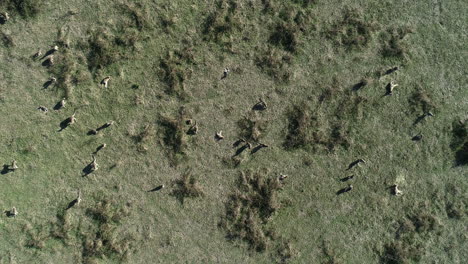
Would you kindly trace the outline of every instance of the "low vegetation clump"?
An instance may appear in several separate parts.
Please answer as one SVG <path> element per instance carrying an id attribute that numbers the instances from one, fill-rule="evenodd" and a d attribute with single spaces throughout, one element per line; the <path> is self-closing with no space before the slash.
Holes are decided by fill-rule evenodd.
<path id="1" fill-rule="evenodd" d="M 158 122 L 161 128 L 160 132 L 160 136 L 162 140 L 162 145 L 166 148 L 171 163 L 174 167 L 181 161 L 186 158 L 187 140 L 186 128 L 185 121 L 185 112 L 181 108 L 176 118 L 170 117 L 161 116 Z"/>
<path id="2" fill-rule="evenodd" d="M 290 260 L 297 256 L 298 254 L 297 250 L 294 248 L 292 243 L 290 242 L 292 241 L 282 241 L 278 246 L 277 251 L 278 259 L 279 259 L 278 263 L 286 263 Z"/>
<path id="3" fill-rule="evenodd" d="M 403 27 L 395 28 L 397 27 L 392 27 L 384 31 L 381 35 L 381 41 L 382 45 L 381 52 L 382 56 L 385 57 L 404 58 L 408 52 L 408 46 L 404 39 L 408 34 L 413 32 L 412 28 L 407 27 Z"/>
<path id="4" fill-rule="evenodd" d="M 304 102 L 300 104 L 292 106 L 290 110 L 287 113 L 288 121 L 289 119 L 287 133 L 283 145 L 285 149 L 291 150 L 296 149 L 303 149 L 315 152 L 321 149 L 324 149 L 329 152 L 334 151 L 337 146 L 347 149 L 350 145 L 348 138 L 348 132 L 344 122 L 339 120 L 342 112 L 336 117 L 333 118 L 338 120 L 329 122 L 318 117 L 308 104 Z"/>
<path id="5" fill-rule="evenodd" d="M 43 0 L 2 0 L 0 3 L 0 9 L 7 10 L 11 11 L 10 12 L 18 14 L 25 19 L 34 17 L 39 13 L 41 9 L 43 4 Z"/>
<path id="6" fill-rule="evenodd" d="M 195 198 L 204 196 L 204 193 L 201 187 L 197 178 L 192 172 L 191 170 L 186 170 L 183 174 L 181 178 L 175 181 L 175 189 L 170 193 L 174 196 L 183 204 L 185 199 L 188 198 Z"/>
<path id="7" fill-rule="evenodd" d="M 292 76 L 292 72 L 289 68 L 293 61 L 293 57 L 289 53 L 279 49 L 275 48 L 268 48 L 263 51 L 258 52 L 255 61 L 256 65 L 265 73 L 270 76 L 274 79 L 283 82 L 289 81 Z"/>
<path id="8" fill-rule="evenodd" d="M 289 52 L 296 52 L 297 48 L 299 44 L 299 31 L 298 27 L 291 23 L 281 22 L 275 28 L 269 39 L 270 43 L 276 46 L 280 47 Z"/>
<path id="9" fill-rule="evenodd" d="M 135 28 L 139 31 L 143 31 L 143 30 L 151 28 L 151 16 L 149 11 L 144 4 L 139 2 L 135 3 L 125 3 L 118 5 L 121 12 L 124 16 L 122 18 L 122 27 L 129 28 Z"/>
<path id="10" fill-rule="evenodd" d="M 49 238 L 49 236 L 46 230 L 41 226 L 33 230 L 31 226 L 27 226 L 23 229 L 27 232 L 28 239 L 25 244 L 25 247 L 40 250 L 45 248 L 47 239 Z"/>
<path id="11" fill-rule="evenodd" d="M 124 57 L 116 46 L 115 37 L 105 30 L 101 29 L 93 32 L 92 31 L 88 40 L 88 44 L 89 52 L 87 57 L 89 70 L 93 73 L 97 70 L 99 70 L 112 64 L 118 61 Z"/>
<path id="12" fill-rule="evenodd" d="M 468 129 L 467 120 L 463 121 L 459 120 L 460 121 L 454 121 L 452 125 L 452 142 L 450 147 L 455 153 L 455 163 L 459 166 L 468 164 Z"/>
<path id="13" fill-rule="evenodd" d="M 104 257 L 120 261 L 124 261 L 132 249 L 132 243 L 134 238 L 127 236 L 121 237 L 117 232 L 117 227 L 124 219 L 130 215 L 130 211 L 128 207 L 123 207 L 118 205 L 107 199 L 103 199 L 102 201 L 97 202 L 95 206 L 87 209 L 86 214 L 94 223 L 94 231 L 90 232 L 83 232 L 81 233 L 83 244 L 82 255 L 84 263 L 92 263 L 96 260 Z"/>
<path id="14" fill-rule="evenodd" d="M 268 126 L 268 121 L 264 120 L 258 115 L 257 115 L 255 111 L 250 111 L 247 117 L 245 116 L 237 122 L 238 126 L 240 130 L 239 137 L 249 142 L 258 142 L 265 134 L 266 130 Z"/>
<path id="15" fill-rule="evenodd" d="M 188 92 L 186 91 L 185 82 L 190 77 L 191 73 L 190 66 L 196 64 L 195 57 L 193 49 L 189 47 L 184 48 L 173 52 L 171 51 L 167 53 L 166 57 L 161 59 L 159 64 L 161 80 L 165 83 L 167 87 L 165 91 L 167 95 L 175 96 L 183 100 L 188 99 Z"/>
<path id="16" fill-rule="evenodd" d="M 230 195 L 225 208 L 225 215 L 221 218 L 220 226 L 226 230 L 228 239 L 240 239 L 245 241 L 249 244 L 251 249 L 258 251 L 265 251 L 275 237 L 273 230 L 269 230 L 266 225 L 272 218 L 273 214 L 280 208 L 280 203 L 278 200 L 278 192 L 281 188 L 281 184 L 277 178 L 268 177 L 268 171 L 262 170 L 254 172 L 252 171 L 241 172 L 237 184 L 237 189 Z"/>
<path id="17" fill-rule="evenodd" d="M 2 31 L 0 31 L 0 39 L 2 43 L 5 47 L 10 48 L 14 46 L 15 45 L 14 42 L 13 38 L 8 34 Z"/>
<path id="18" fill-rule="evenodd" d="M 53 223 L 51 229 L 50 234 L 51 238 L 57 239 L 60 240 L 65 243 L 70 239 L 70 231 L 72 230 L 73 226 L 71 221 L 71 217 L 67 210 L 61 210 L 57 213 L 56 218 L 56 222 Z"/>
<path id="19" fill-rule="evenodd" d="M 434 104 L 430 94 L 426 91 L 420 88 L 418 88 L 411 96 L 408 101 L 409 102 L 411 111 L 415 113 L 427 113 L 435 110 L 435 104 Z"/>
<path id="20" fill-rule="evenodd" d="M 202 32 L 204 40 L 208 41 L 212 41 L 219 44 L 228 45 L 228 47 L 231 43 L 231 36 L 234 32 L 241 31 L 242 27 L 242 24 L 239 12 L 239 8 L 238 4 L 234 1 L 220 0 L 216 2 L 216 9 L 207 16 L 204 23 Z"/>
<path id="21" fill-rule="evenodd" d="M 69 98 L 71 96 L 73 89 L 73 84 L 77 85 L 80 81 L 80 78 L 77 72 L 75 63 L 69 51 L 66 50 L 59 55 L 57 59 L 56 58 L 57 63 L 52 66 L 48 68 L 49 73 L 57 79 L 57 83 L 53 87 L 63 92 L 65 98 Z"/>
<path id="22" fill-rule="evenodd" d="M 445 203 L 445 208 L 447 216 L 451 219 L 460 220 L 464 219 L 468 214 L 468 194 L 459 186 L 451 183 L 446 186 Z"/>
<path id="23" fill-rule="evenodd" d="M 117 231 L 118 227 L 130 214 L 130 210 L 129 206 L 122 206 L 109 199 L 105 198 L 98 201 L 93 206 L 86 209 L 85 217 L 81 219 L 79 224 L 73 223 L 70 211 L 64 210 L 60 210 L 57 214 L 57 219 L 49 225 L 40 225 L 34 229 L 30 226 L 24 227 L 28 235 L 28 239 L 25 244 L 26 247 L 41 250 L 46 249 L 46 246 L 50 240 L 56 240 L 62 242 L 65 247 L 73 247 L 73 251 L 78 247 L 81 251 L 82 263 L 94 263 L 99 260 L 104 258 L 121 262 L 125 260 L 132 250 L 133 242 L 136 240 L 131 236 L 127 235 L 123 236 Z"/>
<path id="24" fill-rule="evenodd" d="M 430 233 L 437 232 L 440 226 L 438 219 L 428 213 L 423 212 L 405 219 L 401 222 L 396 234 L 396 240 L 385 245 L 383 254 L 381 256 L 381 263 L 396 264 L 418 262 L 424 254 L 425 250 L 425 241 Z"/>
<path id="25" fill-rule="evenodd" d="M 367 47 L 371 40 L 375 31 L 379 29 L 378 23 L 372 21 L 370 22 L 365 19 L 361 11 L 356 9 L 346 8 L 343 12 L 342 18 L 334 23 L 329 29 L 324 32 L 325 37 L 333 41 L 335 45 L 344 47 L 347 49 L 362 48 Z"/>

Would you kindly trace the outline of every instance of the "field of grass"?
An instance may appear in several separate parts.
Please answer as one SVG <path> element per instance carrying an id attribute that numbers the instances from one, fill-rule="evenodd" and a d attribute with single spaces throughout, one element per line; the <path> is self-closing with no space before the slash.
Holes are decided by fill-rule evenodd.
<path id="1" fill-rule="evenodd" d="M 7 263 L 464 263 L 468 256 L 467 228 L 468 210 L 468 62 L 466 5 L 464 1 L 263 0 L 163 1 L 99 0 L 3 0 L 0 4 L 0 163 L 5 165 L 0 176 L 0 264 Z M 57 44 L 53 65 L 42 66 L 44 59 L 31 57 L 41 48 L 43 54 Z M 84 176 L 82 171 L 92 160 L 92 152 L 103 143 L 108 145 L 96 154 L 99 169 Z M 77 121 L 61 131 L 59 124 L 76 112 Z M 116 123 L 92 136 L 87 133 L 112 120 Z M 80 189 L 82 203 L 65 211 Z M 190 135 L 189 118 L 198 125 L 198 133 Z M 52 110 L 63 97 L 68 101 L 64 109 Z M 346 170 L 349 164 L 359 158 L 367 162 Z M 392 81 L 399 85 L 387 96 L 386 87 Z M 106 75 L 111 77 L 108 89 L 99 84 Z M 391 186 L 397 183 L 402 195 L 392 195 Z M 260 98 L 267 104 L 266 109 L 254 109 Z M 53 77 L 58 80 L 44 90 L 43 84 Z M 225 139 L 218 141 L 213 136 L 222 129 Z M 253 145 L 251 150 L 243 142 L 233 145 L 241 137 Z M 13 206 L 19 211 L 16 217 L 7 216 Z M 351 191 L 336 195 L 349 184 L 354 185 Z M 14 159 L 19 169 L 7 170 Z M 231 70 L 226 78 L 221 78 L 225 67 Z M 49 108 L 47 113 L 38 110 L 39 105 Z M 277 180 L 281 173 L 289 176 L 283 181 Z M 386 74 L 389 69 L 398 66 L 398 71 Z M 148 192 L 164 183 L 162 190 Z M 419 142 L 411 139 L 421 133 Z M 263 142 L 267 148 L 254 148 Z M 339 181 L 353 174 L 352 180 Z"/>

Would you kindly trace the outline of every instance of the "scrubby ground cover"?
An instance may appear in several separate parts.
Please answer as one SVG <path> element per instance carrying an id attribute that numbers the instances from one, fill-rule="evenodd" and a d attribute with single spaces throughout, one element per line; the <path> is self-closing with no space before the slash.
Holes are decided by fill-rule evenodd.
<path id="1" fill-rule="evenodd" d="M 7 166 L 1 171 L 0 209 L 5 212 L 0 218 L 0 263 L 430 263 L 463 263 L 468 257 L 466 230 L 467 212 L 468 114 L 466 23 L 463 1 L 337 1 L 275 0 L 157 1 L 9 0 L 0 2 L 0 141 L 0 161 Z M 95 154 L 99 168 L 83 177 L 83 169 L 91 164 L 92 154 L 103 142 L 108 146 Z M 51 61 L 32 57 L 41 48 L 43 55 L 54 45 L 59 46 Z M 87 132 L 112 120 L 116 123 L 92 136 Z M 75 113 L 77 121 L 59 132 L 61 123 Z M 81 189 L 82 201 L 68 210 L 64 210 Z M 386 95 L 386 85 L 392 81 L 398 84 L 391 95 Z M 367 162 L 346 170 L 350 163 L 360 158 Z M 99 84 L 105 76 L 111 76 L 108 89 Z M 52 109 L 64 97 L 67 103 L 64 109 Z M 394 196 L 390 187 L 397 183 L 402 195 Z M 335 194 L 352 183 L 353 190 L 339 195 Z M 6 216 L 13 206 L 19 211 L 16 217 Z M 17 161 L 18 170 L 7 169 L 13 159 Z M 215 133 L 222 129 L 224 140 L 215 140 Z M 227 77 L 222 78 L 225 67 L 231 69 Z M 262 99 L 266 107 L 253 107 Z M 36 109 L 46 105 L 48 113 Z M 290 176 L 279 181 L 280 173 Z M 44 85 L 52 77 L 57 80 Z"/>

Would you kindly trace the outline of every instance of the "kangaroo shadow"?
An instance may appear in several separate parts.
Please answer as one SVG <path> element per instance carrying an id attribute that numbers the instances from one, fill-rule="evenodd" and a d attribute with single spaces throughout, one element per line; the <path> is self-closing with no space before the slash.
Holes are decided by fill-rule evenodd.
<path id="1" fill-rule="evenodd" d="M 96 131 L 98 131 L 102 130 L 111 126 L 112 125 L 107 123 L 97 128 Z"/>
<path id="2" fill-rule="evenodd" d="M 49 58 L 45 60 L 40 64 L 45 67 L 49 67 L 53 65 L 53 63 L 51 59 Z"/>
<path id="3" fill-rule="evenodd" d="M 254 154 L 263 148 L 267 148 L 264 146 L 261 145 L 257 146 L 251 150 L 251 154 Z"/>
<path id="4" fill-rule="evenodd" d="M 345 182 L 354 178 L 354 175 L 352 175 L 350 176 L 345 177 L 339 180 L 342 182 Z"/>
<path id="5" fill-rule="evenodd" d="M 65 210 L 68 210 L 73 207 L 78 203 L 78 199 L 75 199 L 69 203 Z"/>
<path id="6" fill-rule="evenodd" d="M 258 111 L 262 111 L 266 109 L 265 105 L 260 102 L 258 103 L 256 103 L 252 108 L 252 110 Z"/>
<path id="7" fill-rule="evenodd" d="M 12 171 L 14 171 L 9 169 L 9 165 L 4 164 L 3 167 L 3 168 L 0 172 L 0 173 L 4 175 L 5 174 L 12 172 Z"/>
<path id="8" fill-rule="evenodd" d="M 51 80 L 46 81 L 43 85 L 43 89 L 46 89 L 50 87 L 53 83 L 53 81 Z"/>
<path id="9" fill-rule="evenodd" d="M 41 60 L 55 53 L 57 51 L 53 49 L 51 49 L 49 50 L 45 53 L 41 59 Z"/>
<path id="10" fill-rule="evenodd" d="M 238 140 L 233 143 L 233 147 L 235 148 L 238 147 L 241 143 L 245 142 L 245 140 L 241 139 Z"/>
<path id="11" fill-rule="evenodd" d="M 69 118 L 68 118 L 64 120 L 59 124 L 60 126 L 60 130 L 57 131 L 60 132 L 65 129 L 69 126 L 70 126 L 70 122 Z"/>
<path id="12" fill-rule="evenodd" d="M 88 135 L 97 135 L 98 134 L 97 130 L 92 129 L 88 131 L 87 134 Z"/>
<path id="13" fill-rule="evenodd" d="M 347 188 L 343 188 L 336 192 L 336 195 L 340 195 L 345 193 L 351 191 L 351 188 L 349 187 L 345 187 Z"/>
<path id="14" fill-rule="evenodd" d="M 424 114 L 420 116 L 416 118 L 417 119 L 413 122 L 413 126 L 415 126 L 421 122 L 426 118 L 426 114 Z"/>
<path id="15" fill-rule="evenodd" d="M 235 157 L 241 154 L 244 150 L 248 148 L 248 144 L 245 144 L 245 145 L 236 150 L 235 154 L 232 156 Z"/>
<path id="16" fill-rule="evenodd" d="M 81 176 L 85 177 L 92 173 L 94 171 L 93 168 L 92 163 L 89 163 L 84 169 L 83 167 L 82 173 L 83 171 L 83 175 Z"/>
<path id="17" fill-rule="evenodd" d="M 152 189 L 147 191 L 148 192 L 153 192 L 158 191 L 164 188 L 164 185 L 160 185 Z"/>
<path id="18" fill-rule="evenodd" d="M 349 164 L 348 168 L 345 170 L 347 171 L 358 165 L 361 161 L 362 160 L 355 160 L 357 161 L 353 161 L 353 162 Z"/>
<path id="19" fill-rule="evenodd" d="M 59 101 L 53 108 L 53 110 L 59 110 L 63 108 L 62 103 L 61 105 L 61 101 Z"/>
<path id="20" fill-rule="evenodd" d="M 15 215 L 10 211 L 12 210 L 5 210 L 4 212 L 7 217 L 14 217 Z"/>
<path id="21" fill-rule="evenodd" d="M 367 82 L 366 81 L 362 81 L 356 84 L 352 87 L 352 91 L 357 91 L 361 89 L 362 88 L 367 85 Z"/>
<path id="22" fill-rule="evenodd" d="M 394 67 L 392 68 L 387 70 L 383 75 L 388 75 L 398 70 L 400 68 L 396 67 Z"/>
<path id="23" fill-rule="evenodd" d="M 1 17 L 0 18 L 0 25 L 3 25 L 7 22 L 5 18 Z"/>

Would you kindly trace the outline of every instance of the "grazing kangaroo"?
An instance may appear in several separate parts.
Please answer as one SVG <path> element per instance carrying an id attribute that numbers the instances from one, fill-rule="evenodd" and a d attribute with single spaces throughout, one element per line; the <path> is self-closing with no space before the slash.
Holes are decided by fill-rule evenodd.
<path id="1" fill-rule="evenodd" d="M 228 75 L 230 71 L 228 68 L 225 68 L 223 71 L 223 76 L 220 78 L 223 79 L 227 78 Z"/>
<path id="2" fill-rule="evenodd" d="M 18 168 L 16 160 L 13 160 L 12 163 L 8 168 L 9 170 L 14 171 L 17 169 L 18 169 Z"/>
<path id="3" fill-rule="evenodd" d="M 80 203 L 82 199 L 81 198 L 81 190 L 78 190 L 78 197 L 69 203 L 66 209 L 64 210 L 67 210 L 75 206 L 78 206 Z"/>
<path id="4" fill-rule="evenodd" d="M 403 194 L 403 192 L 398 189 L 398 185 L 396 184 L 392 186 L 392 193 L 397 196 L 399 196 Z"/>
<path id="5" fill-rule="evenodd" d="M 392 95 L 394 88 L 398 86 L 398 84 L 395 84 L 394 81 L 391 81 L 386 87 L 387 91 L 386 95 Z"/>
<path id="6" fill-rule="evenodd" d="M 218 131 L 220 132 L 216 132 L 215 137 L 216 140 L 219 141 L 225 138 L 224 137 L 222 134 L 222 131 Z"/>
<path id="7" fill-rule="evenodd" d="M 196 121 L 195 121 L 193 126 L 192 126 L 188 129 L 187 134 L 191 135 L 195 135 L 197 134 L 199 129 Z"/>
<path id="8" fill-rule="evenodd" d="M 8 216 L 10 217 L 14 217 L 15 218 L 18 214 L 18 209 L 17 211 L 16 207 L 14 207 L 8 212 Z"/>
<path id="9" fill-rule="evenodd" d="M 108 87 L 108 83 L 111 77 L 109 76 L 105 77 L 100 83 L 102 85 L 106 88 Z"/>

